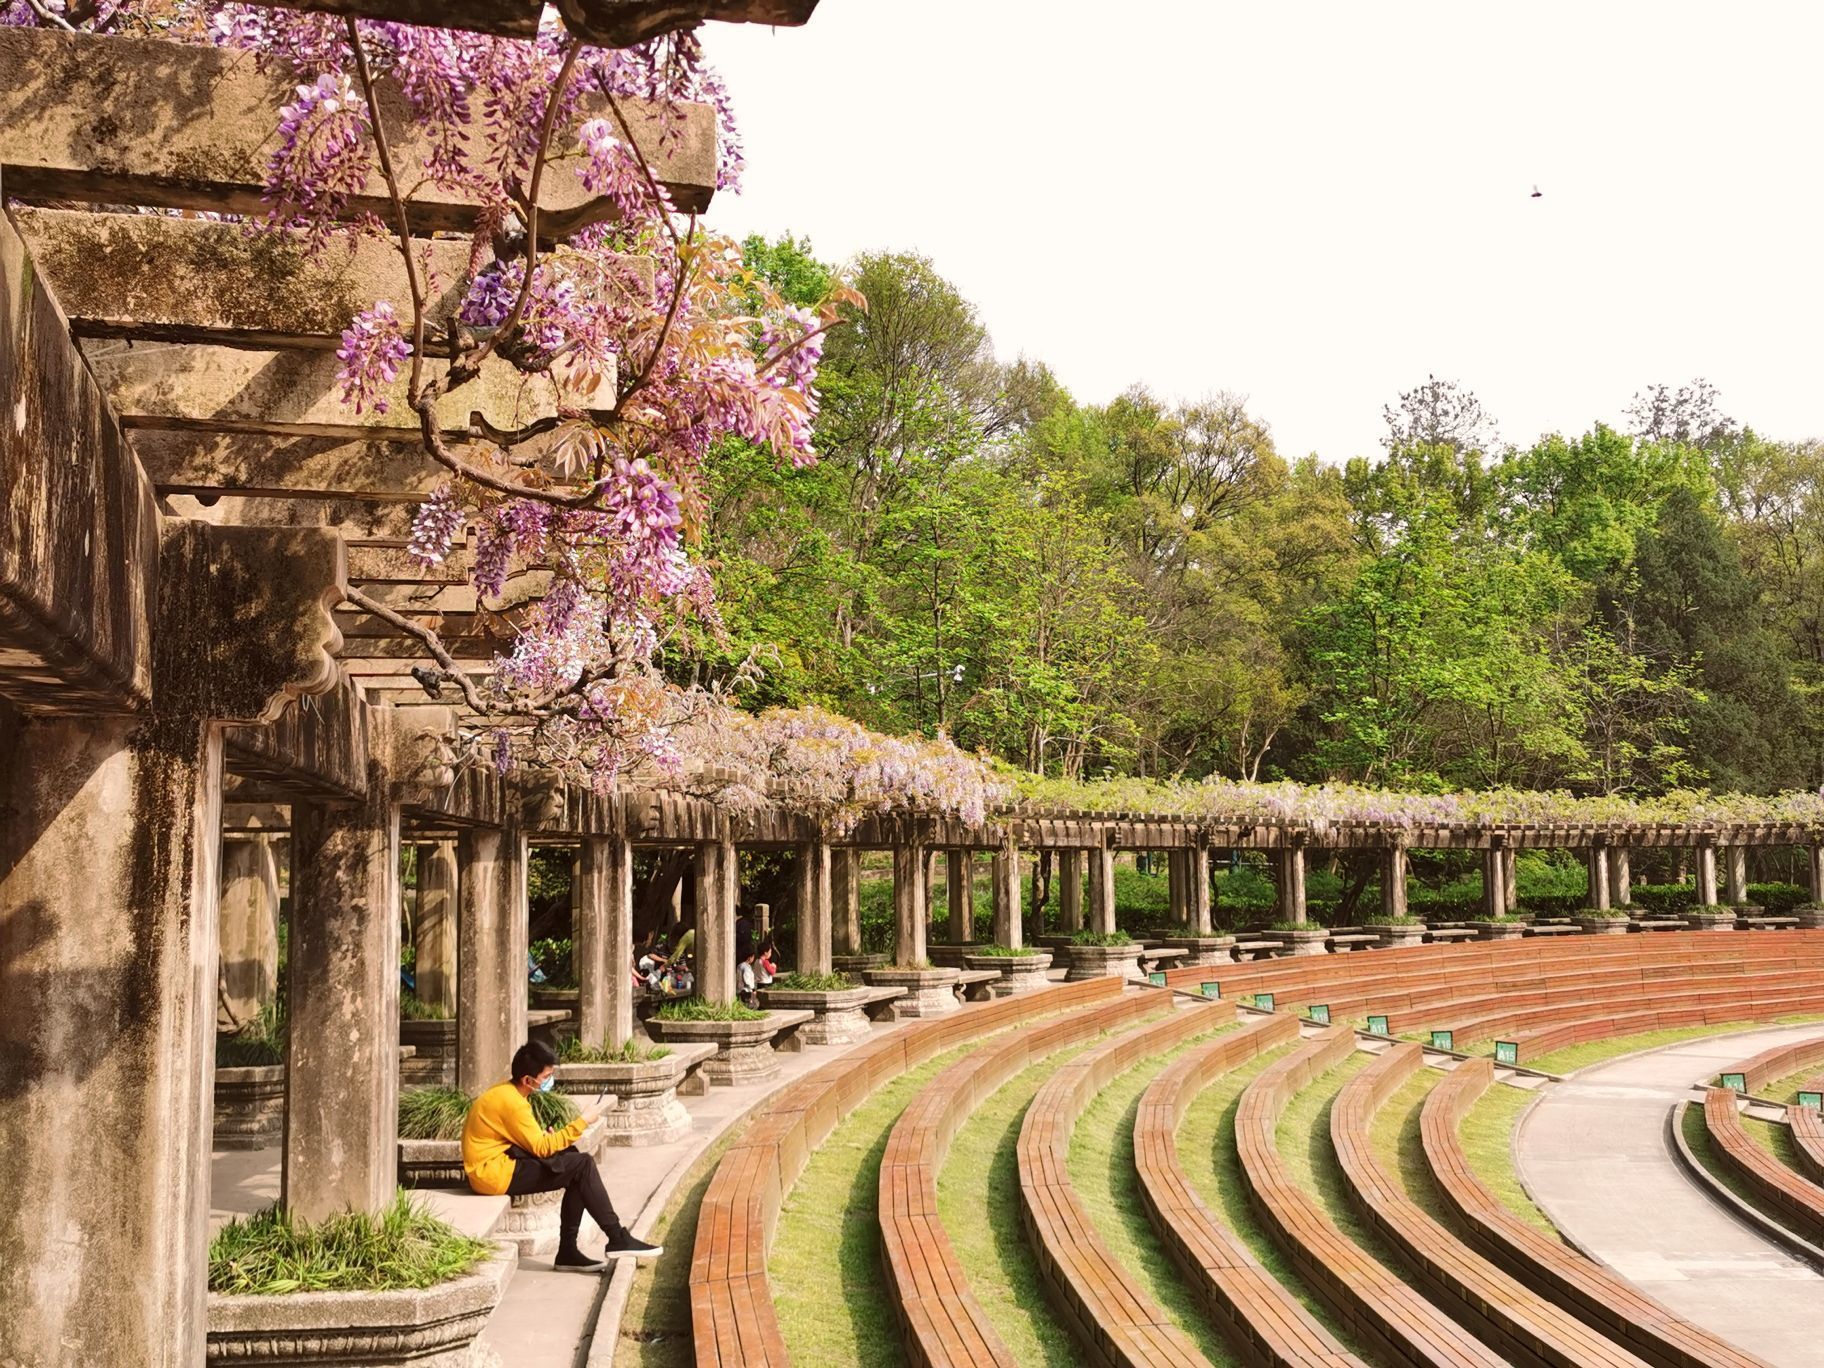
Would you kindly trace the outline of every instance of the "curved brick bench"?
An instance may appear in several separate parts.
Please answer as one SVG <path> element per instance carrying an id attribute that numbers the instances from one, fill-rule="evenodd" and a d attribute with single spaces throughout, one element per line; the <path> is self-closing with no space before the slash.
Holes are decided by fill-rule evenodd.
<path id="1" fill-rule="evenodd" d="M 1517 1216 L 1484 1185 L 1471 1168 L 1457 1132 L 1463 1117 L 1493 1082 L 1493 1064 L 1488 1058 L 1462 1061 L 1436 1084 L 1421 1109 L 1421 1138 L 1426 1164 L 1439 1191 L 1469 1233 L 1473 1246 L 1500 1267 L 1661 1368 L 1768 1368 L 1762 1361 L 1678 1316 L 1614 1273 Z"/>
<path id="2" fill-rule="evenodd" d="M 1352 1030 L 1334 1025 L 1264 1071 L 1243 1091 L 1236 1118 L 1236 1141 L 1244 1183 L 1265 1227 L 1301 1276 L 1341 1318 L 1397 1361 L 1462 1368 L 1499 1368 L 1507 1362 L 1413 1288 L 1375 1260 L 1339 1230 L 1313 1198 L 1292 1179 L 1276 1147 L 1277 1122 L 1293 1095 L 1350 1055 L 1356 1045 Z M 1404 952 L 1389 950 L 1375 953 L 1378 959 Z"/>
<path id="3" fill-rule="evenodd" d="M 1409 1041 L 1389 1048 L 1346 1084 L 1331 1109 L 1330 1137 L 1347 1184 L 1348 1198 L 1370 1225 L 1398 1251 L 1420 1285 L 1437 1302 L 1447 1305 L 1487 1342 L 1519 1360 L 1543 1362 L 1561 1368 L 1639 1368 L 1645 1361 L 1484 1259 L 1417 1205 L 1374 1153 L 1369 1134 L 1376 1113 L 1424 1064 L 1422 1046 Z"/>
<path id="4" fill-rule="evenodd" d="M 915 1022 L 847 1053 L 791 1084 L 762 1107 L 751 1126 L 721 1158 L 701 1201 L 690 1275 L 691 1313 L 695 1360 L 698 1365 L 783 1365 L 789 1362 L 779 1331 L 765 1264 L 781 1203 L 811 1153 L 848 1113 L 878 1088 L 923 1061 L 963 1043 L 1032 1018 L 1115 998 L 1123 991 L 1122 981 L 1111 979 L 1058 987 L 969 1008 L 941 1017 Z"/>
<path id="5" fill-rule="evenodd" d="M 1771 1048 L 1730 1066 L 1727 1072 L 1739 1072 L 1744 1076 L 1747 1093 L 1755 1093 L 1768 1084 L 1824 1061 L 1824 1034 L 1813 1038 Z"/>
<path id="6" fill-rule="evenodd" d="M 961 1368 L 965 1365 L 1014 1365 L 1015 1361 L 977 1304 L 937 1213 L 937 1175 L 956 1131 L 983 1101 L 1026 1067 L 1058 1050 L 1106 1031 L 1124 1028 L 1168 1005 L 1157 995 L 1136 993 L 1072 1012 L 1055 1021 L 1017 1032 L 1004 1044 L 985 1046 L 955 1063 L 928 1083 L 902 1114 L 889 1135 L 879 1178 L 878 1211 L 887 1279 L 912 1362 L 934 1368 Z"/>
<path id="7" fill-rule="evenodd" d="M 1719 1025 L 1740 1021 L 1770 1021 L 1799 1012 L 1824 1012 L 1824 989 L 1782 993 L 1753 1003 L 1745 1003 L 1736 989 L 1723 984 L 1704 996 L 1676 1007 L 1640 1009 L 1633 1001 L 1607 1002 L 1599 1000 L 1584 1003 L 1579 1011 L 1553 1024 L 1526 1025 L 1500 1037 L 1516 1046 L 1516 1062 L 1524 1062 L 1576 1044 L 1656 1030 L 1701 1025 Z"/>
<path id="8" fill-rule="evenodd" d="M 1801 1171 L 1815 1183 L 1824 1184 L 1824 1114 L 1811 1108 L 1792 1105 L 1787 1108 L 1788 1120 L 1795 1146 Z M 1813 1080 L 1808 1090 L 1817 1091 L 1822 1080 Z"/>
<path id="9" fill-rule="evenodd" d="M 1824 1240 L 1824 1189 L 1780 1162 L 1746 1133 L 1736 1106 L 1737 1093 L 1714 1087 L 1706 1089 L 1703 1107 L 1705 1128 L 1719 1161 L 1780 1216 L 1782 1222 L 1813 1243 Z"/>
<path id="10" fill-rule="evenodd" d="M 1134 1124 L 1135 1155 L 1142 1196 L 1154 1228 L 1192 1289 L 1247 1362 L 1283 1367 L 1360 1368 L 1361 1363 L 1257 1260 L 1242 1241 L 1212 1213 L 1188 1183 L 1178 1158 L 1176 1133 L 1193 1099 L 1217 1078 L 1259 1054 L 1299 1037 L 1298 1024 L 1292 1016 L 1273 1016 L 1199 1049 L 1168 1067 L 1143 1093 Z"/>
<path id="11" fill-rule="evenodd" d="M 1022 1217 L 1048 1296 L 1094 1362 L 1126 1368 L 1194 1368 L 1208 1361 L 1112 1255 L 1094 1229 L 1070 1182 L 1066 1165 L 1071 1133 L 1078 1116 L 1108 1082 L 1140 1061 L 1233 1018 L 1231 1009 L 1216 1004 L 1185 1007 L 1158 1024 L 1140 1027 L 1067 1063 L 1033 1097 L 1016 1143 Z"/>

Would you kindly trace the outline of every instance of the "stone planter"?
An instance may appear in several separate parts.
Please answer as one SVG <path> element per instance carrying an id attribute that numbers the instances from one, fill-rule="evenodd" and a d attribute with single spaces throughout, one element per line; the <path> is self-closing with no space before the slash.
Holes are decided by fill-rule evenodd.
<path id="1" fill-rule="evenodd" d="M 1522 939 L 1527 923 L 1519 922 L 1491 922 L 1477 924 L 1477 939 L 1485 941 L 1501 941 Z"/>
<path id="2" fill-rule="evenodd" d="M 258 1150 L 278 1143 L 282 1140 L 286 1091 L 285 1065 L 274 1065 L 222 1068 L 216 1069 L 214 1091 L 213 1147 L 225 1150 Z"/>
<path id="3" fill-rule="evenodd" d="M 1710 911 L 1693 909 L 1684 914 L 1684 920 L 1691 929 L 1703 931 L 1726 931 L 1736 929 L 1736 912 L 1732 909 Z"/>
<path id="4" fill-rule="evenodd" d="M 724 1086 L 771 1081 L 781 1073 L 772 1040 L 783 1030 L 809 1022 L 814 1014 L 808 1011 L 768 1011 L 760 1019 L 731 1021 L 671 1021 L 655 1016 L 647 1022 L 648 1031 L 657 1040 L 673 1047 L 714 1043 L 717 1053 L 704 1059 L 698 1069 L 711 1085 Z"/>
<path id="5" fill-rule="evenodd" d="M 517 1258 L 509 1248 L 462 1277 L 427 1289 L 372 1293 L 309 1292 L 274 1296 L 208 1296 L 206 1363 L 271 1365 L 275 1368 L 359 1364 L 366 1368 L 470 1368 L 473 1343 L 484 1329 L 514 1269 Z"/>
<path id="6" fill-rule="evenodd" d="M 1397 948 L 1422 944 L 1428 928 L 1422 923 L 1409 924 L 1369 923 L 1363 926 L 1363 933 L 1377 935 L 1382 948 Z"/>
<path id="7" fill-rule="evenodd" d="M 885 967 L 866 970 L 863 976 L 865 982 L 871 987 L 902 987 L 908 991 L 894 1004 L 897 1015 L 910 1018 L 934 1017 L 960 1010 L 956 989 L 960 970 L 953 968 L 910 969 Z"/>
<path id="8" fill-rule="evenodd" d="M 1573 919 L 1583 933 L 1603 935 L 1623 935 L 1628 931 L 1630 923 L 1626 916 L 1604 918 L 1587 916 L 1578 916 Z"/>
<path id="9" fill-rule="evenodd" d="M 1801 906 L 1793 909 L 1793 915 L 1798 918 L 1798 929 L 1815 930 L 1824 929 L 1824 907 L 1809 907 Z"/>
<path id="10" fill-rule="evenodd" d="M 838 990 L 802 990 L 771 987 L 759 989 L 761 1005 L 769 1010 L 808 1011 L 814 1014 L 812 1019 L 798 1029 L 797 1038 L 806 1044 L 821 1045 L 847 1045 L 869 1035 L 870 1023 L 864 1006 L 870 999 L 869 990 L 862 985 Z"/>
<path id="11" fill-rule="evenodd" d="M 400 1138 L 397 1142 L 399 1161 L 399 1182 L 401 1186 L 411 1188 L 467 1188 L 467 1182 L 461 1159 L 461 1145 L 459 1140 L 429 1140 Z"/>
<path id="12" fill-rule="evenodd" d="M 966 957 L 978 951 L 981 947 L 980 943 L 954 944 L 927 944 L 927 957 L 933 965 L 942 968 L 962 968 Z"/>
<path id="13" fill-rule="evenodd" d="M 619 1105 L 599 1119 L 604 1146 L 629 1147 L 669 1143 L 690 1133 L 691 1117 L 678 1098 L 680 1094 L 706 1091 L 696 1076 L 698 1067 L 717 1052 L 714 1044 L 671 1047 L 668 1055 L 651 1061 L 561 1064 L 556 1069 L 556 1089 L 579 1098 L 593 1098 L 605 1090 L 616 1098 Z"/>
<path id="14" fill-rule="evenodd" d="M 427 1086 L 455 1086 L 457 1073 L 457 1021 L 453 1018 L 438 1020 L 401 1019 L 400 1040 L 402 1046 L 412 1046 L 414 1053 L 402 1063 L 401 1083 L 404 1087 Z"/>
<path id="15" fill-rule="evenodd" d="M 965 966 L 971 970 L 996 970 L 1003 976 L 989 986 L 996 997 L 1006 997 L 1043 989 L 1051 984 L 1047 973 L 1054 958 L 1050 951 L 1039 951 L 1012 956 L 971 954 L 965 957 Z"/>
<path id="16" fill-rule="evenodd" d="M 1270 930 L 1260 933 L 1259 938 L 1265 940 L 1277 940 L 1287 947 L 1289 955 L 1293 957 L 1302 957 L 1320 955 L 1328 953 L 1326 942 L 1330 933 L 1328 928 L 1317 927 L 1305 930 Z"/>
<path id="17" fill-rule="evenodd" d="M 554 1252 L 559 1236 L 558 1219 L 562 1190 L 514 1196 L 492 1234 L 513 1244 L 521 1257 Z M 469 1189 L 462 1165 L 460 1140 L 402 1140 L 398 1141 L 401 1184 L 405 1186 Z M 577 1150 L 593 1155 L 603 1146 L 606 1130 L 604 1118 L 589 1127 L 576 1143 Z"/>
<path id="18" fill-rule="evenodd" d="M 832 959 L 832 971 L 843 974 L 858 981 L 865 971 L 884 966 L 889 960 L 886 954 L 835 955 Z"/>
<path id="19" fill-rule="evenodd" d="M 534 985 L 529 988 L 529 1007 L 536 1010 L 561 1010 L 576 1014 L 580 1009 L 580 990 L 576 988 L 562 988 Z"/>
<path id="20" fill-rule="evenodd" d="M 1158 942 L 1165 947 L 1185 949 L 1186 955 L 1177 962 L 1177 967 L 1204 967 L 1235 962 L 1233 948 L 1237 937 L 1225 935 L 1167 935 Z"/>
<path id="21" fill-rule="evenodd" d="M 1066 980 L 1073 982 L 1111 976 L 1142 982 L 1146 981 L 1138 966 L 1138 961 L 1145 949 L 1141 942 L 1133 941 L 1125 944 L 1105 945 L 1068 944 L 1069 966 Z"/>

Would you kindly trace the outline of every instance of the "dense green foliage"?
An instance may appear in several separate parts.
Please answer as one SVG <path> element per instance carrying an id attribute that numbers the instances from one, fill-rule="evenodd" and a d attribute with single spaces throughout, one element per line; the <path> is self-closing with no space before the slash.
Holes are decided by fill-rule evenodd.
<path id="1" fill-rule="evenodd" d="M 283 998 L 267 1003 L 240 1032 L 217 1034 L 215 1046 L 215 1061 L 217 1069 L 279 1065 L 283 1063 L 286 1038 L 286 1012 Z"/>
<path id="2" fill-rule="evenodd" d="M 248 1218 L 231 1220 L 210 1242 L 207 1284 L 211 1292 L 235 1295 L 278 1295 L 299 1292 L 383 1291 L 426 1288 L 465 1274 L 495 1252 L 492 1243 L 467 1237 L 420 1207 L 403 1191 L 379 1214 L 348 1213 L 312 1225 L 296 1221 L 276 1206 Z"/>
<path id="3" fill-rule="evenodd" d="M 558 1056 L 560 1064 L 646 1063 L 665 1058 L 672 1053 L 668 1047 L 650 1045 L 631 1038 L 620 1047 L 587 1046 L 577 1037 L 567 1037 L 560 1046 Z"/>
<path id="4" fill-rule="evenodd" d="M 660 1021 L 745 1021 L 762 1019 L 766 1013 L 752 1009 L 737 1001 L 717 1003 L 694 997 L 662 1004 L 653 1015 Z"/>
<path id="5" fill-rule="evenodd" d="M 471 1101 L 469 1095 L 459 1087 L 423 1086 L 401 1090 L 398 1104 L 398 1134 L 401 1139 L 426 1140 L 460 1140 Z M 535 1120 L 547 1130 L 566 1125 L 578 1115 L 577 1105 L 564 1093 L 534 1091 L 528 1098 Z"/>
<path id="6" fill-rule="evenodd" d="M 851 990 L 857 985 L 841 973 L 793 972 L 777 976 L 770 987 L 791 991 L 814 992 L 833 992 Z"/>
<path id="7" fill-rule="evenodd" d="M 1266 422 L 1231 394 L 1171 404 L 1137 386 L 1106 405 L 1077 404 L 1040 363 L 997 361 L 975 308 L 915 254 L 866 254 L 849 268 L 870 309 L 831 335 L 822 371 L 817 466 L 794 470 L 736 442 L 717 451 L 708 540 L 729 635 L 692 668 L 725 678 L 752 656 L 763 668 L 754 703 L 822 703 L 886 731 L 937 731 L 1028 769 L 1073 778 L 1117 774 L 1339 779 L 1420 790 L 1508 785 L 1647 795 L 1685 784 L 1757 791 L 1816 787 L 1824 776 L 1824 723 L 1810 703 L 1824 683 L 1824 446 L 1771 442 L 1721 416 L 1705 384 L 1637 395 L 1626 424 L 1503 446 L 1472 394 L 1433 378 L 1389 404 L 1383 452 L 1338 463 L 1277 453 Z M 746 251 L 756 272 L 796 299 L 812 299 L 831 275 L 803 240 L 751 240 Z"/>

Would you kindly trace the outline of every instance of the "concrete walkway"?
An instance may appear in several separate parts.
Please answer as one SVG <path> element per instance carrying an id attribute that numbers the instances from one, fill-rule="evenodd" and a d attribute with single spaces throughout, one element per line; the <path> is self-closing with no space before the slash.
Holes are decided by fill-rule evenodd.
<path id="1" fill-rule="evenodd" d="M 1671 1150 L 1667 1129 L 1668 1112 L 1692 1085 L 1765 1048 L 1818 1035 L 1817 1025 L 1714 1037 L 1593 1067 L 1548 1088 L 1524 1119 L 1514 1145 L 1522 1181 L 1534 1199 L 1569 1238 L 1672 1310 L 1781 1368 L 1814 1368 L 1824 1341 L 1824 1278 L 1713 1201 L 1682 1168 Z"/>

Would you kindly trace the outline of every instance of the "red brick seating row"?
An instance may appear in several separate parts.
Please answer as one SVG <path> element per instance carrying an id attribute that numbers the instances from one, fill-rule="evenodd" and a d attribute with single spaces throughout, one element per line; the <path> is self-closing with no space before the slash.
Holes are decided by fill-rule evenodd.
<path id="1" fill-rule="evenodd" d="M 1356 1046 L 1352 1030 L 1338 1024 L 1318 1034 L 1297 1050 L 1265 1069 L 1243 1092 L 1237 1113 L 1236 1140 L 1243 1180 L 1265 1227 L 1302 1277 L 1344 1321 L 1397 1362 L 1456 1368 L 1495 1368 L 1507 1361 L 1342 1233 L 1288 1171 L 1275 1143 L 1278 1120 L 1294 1094 L 1349 1056 Z M 1402 952 L 1384 950 L 1376 959 Z"/>
<path id="2" fill-rule="evenodd" d="M 956 1131 L 984 1100 L 1031 1064 L 1057 1051 L 1105 1031 L 1123 1029 L 1167 1006 L 1159 995 L 1132 993 L 1012 1034 L 1005 1043 L 987 1045 L 953 1064 L 926 1085 L 900 1116 L 889 1136 L 880 1173 L 878 1212 L 888 1282 L 912 1362 L 932 1368 L 961 1368 L 965 1365 L 1012 1365 L 1015 1361 L 976 1302 L 937 1212 L 937 1176 Z"/>
<path id="3" fill-rule="evenodd" d="M 1672 1004 L 1628 1010 L 1629 1004 L 1596 1000 L 1583 1004 L 1582 1010 L 1566 1020 L 1518 1029 L 1501 1035 L 1517 1046 L 1516 1062 L 1525 1063 L 1564 1048 L 1589 1041 L 1664 1029 L 1704 1025 L 1720 1025 L 1740 1021 L 1765 1021 L 1799 1013 L 1824 1012 L 1824 989 L 1795 992 L 1775 992 L 1747 1002 L 1725 982 L 1697 999 Z"/>
<path id="4" fill-rule="evenodd" d="M 1500 1267 L 1661 1368 L 1767 1368 L 1763 1362 L 1678 1316 L 1608 1269 L 1518 1217 L 1485 1186 L 1471 1168 L 1457 1132 L 1463 1117 L 1493 1082 L 1493 1061 L 1482 1057 L 1462 1062 L 1439 1081 L 1422 1105 L 1421 1135 L 1424 1158 L 1437 1188 L 1469 1234 L 1474 1247 Z"/>
<path id="5" fill-rule="evenodd" d="M 1192 1100 L 1219 1077 L 1253 1057 L 1299 1037 L 1297 1021 L 1288 1014 L 1260 1019 L 1244 1030 L 1200 1048 L 1168 1067 L 1143 1093 L 1134 1124 L 1135 1157 L 1142 1196 L 1153 1225 L 1190 1287 L 1248 1364 L 1276 1368 L 1341 1368 L 1362 1363 L 1308 1312 L 1302 1303 L 1256 1260 L 1245 1244 L 1210 1210 L 1189 1184 L 1178 1157 L 1176 1133 Z"/>
<path id="6" fill-rule="evenodd" d="M 695 1361 L 702 1368 L 720 1365 L 779 1366 L 790 1362 L 779 1331 L 765 1264 L 781 1202 L 799 1175 L 809 1155 L 850 1111 L 877 1089 L 924 1060 L 969 1041 L 1029 1019 L 1113 999 L 1123 991 L 1121 981 L 1109 978 L 1053 987 L 913 1023 L 847 1053 L 793 1083 L 762 1106 L 751 1126 L 721 1158 L 701 1202 L 690 1275 L 691 1311 Z"/>
<path id="7" fill-rule="evenodd" d="M 1417 1205 L 1375 1154 L 1369 1136 L 1374 1115 L 1424 1064 L 1422 1047 L 1412 1041 L 1390 1047 L 1344 1086 L 1331 1109 L 1330 1138 L 1347 1183 L 1347 1196 L 1366 1221 L 1396 1249 L 1420 1286 L 1436 1302 L 1447 1307 L 1485 1341 L 1518 1361 L 1548 1364 L 1558 1368 L 1637 1368 L 1644 1360 L 1542 1296 L 1477 1253 Z"/>
<path id="8" fill-rule="evenodd" d="M 1730 1090 L 1714 1087 L 1706 1089 L 1703 1109 L 1705 1126 L 1717 1159 L 1780 1217 L 1782 1223 L 1811 1242 L 1824 1242 L 1824 1189 L 1782 1163 L 1747 1134 L 1737 1108 L 1737 1094 Z"/>
<path id="9" fill-rule="evenodd" d="M 1769 1084 L 1824 1061 L 1824 1034 L 1784 1045 L 1772 1047 L 1733 1065 L 1726 1072 L 1740 1073 L 1744 1076 L 1746 1089 L 1749 1093 L 1756 1093 Z"/>
<path id="10" fill-rule="evenodd" d="M 1118 1368 L 1193 1368 L 1208 1362 L 1112 1254 L 1095 1231 L 1069 1179 L 1067 1163 L 1071 1134 L 1078 1116 L 1107 1082 L 1142 1061 L 1233 1018 L 1233 1008 L 1213 1003 L 1179 1010 L 1157 1024 L 1137 1028 L 1066 1063 L 1042 1086 L 1027 1109 L 1016 1147 L 1022 1217 L 1048 1296 L 1093 1362 Z"/>

